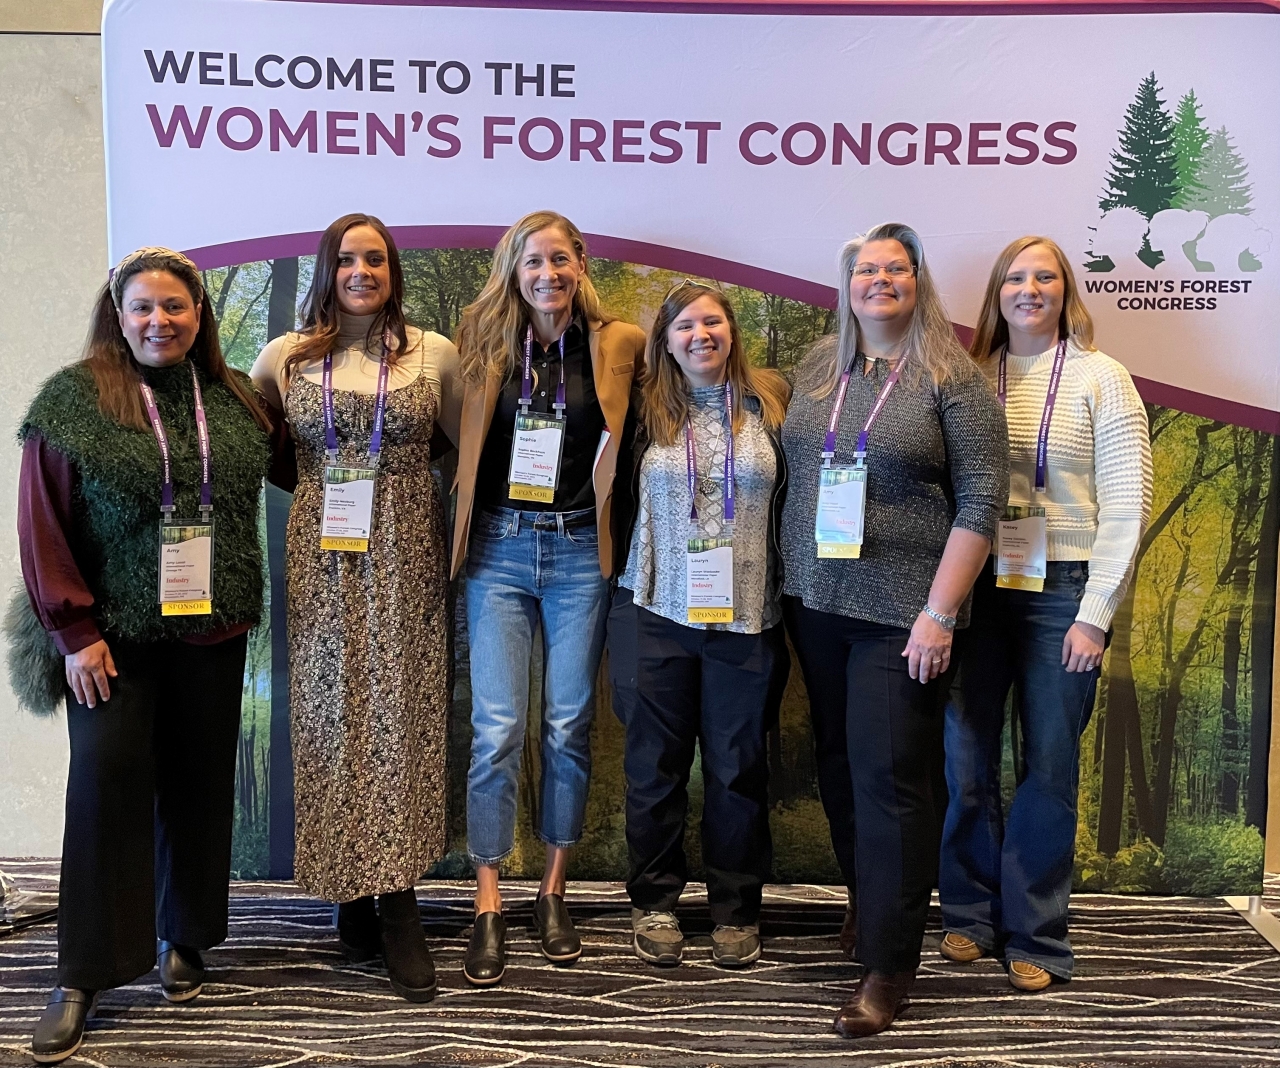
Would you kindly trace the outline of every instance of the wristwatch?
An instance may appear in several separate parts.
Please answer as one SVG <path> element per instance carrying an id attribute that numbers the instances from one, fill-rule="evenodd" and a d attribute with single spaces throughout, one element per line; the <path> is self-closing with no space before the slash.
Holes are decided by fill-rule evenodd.
<path id="1" fill-rule="evenodd" d="M 945 614 L 937 611 L 927 604 L 923 607 L 923 612 L 937 623 L 945 630 L 949 632 L 954 630 L 957 621 L 955 616 Z"/>

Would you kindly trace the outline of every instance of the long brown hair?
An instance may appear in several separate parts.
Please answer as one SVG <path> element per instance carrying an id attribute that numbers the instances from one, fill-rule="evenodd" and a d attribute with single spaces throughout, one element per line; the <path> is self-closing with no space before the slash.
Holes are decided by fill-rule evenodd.
<path id="1" fill-rule="evenodd" d="M 926 263 L 922 241 L 915 230 L 902 223 L 884 223 L 849 241 L 842 248 L 839 259 L 838 333 L 836 344 L 821 339 L 813 349 L 817 366 L 806 368 L 805 385 L 815 398 L 825 397 L 834 389 L 844 371 L 851 367 L 861 346 L 861 330 L 851 305 L 850 283 L 854 266 L 864 245 L 872 241 L 893 240 L 899 242 L 907 253 L 916 277 L 916 306 L 906 334 L 904 352 L 908 376 L 917 384 L 926 372 L 936 388 L 950 380 L 958 365 L 968 363 L 968 355 L 957 339 L 948 314 Z"/>
<path id="2" fill-rule="evenodd" d="M 1058 325 L 1058 338 L 1072 338 L 1082 349 L 1094 351 L 1094 326 L 1090 315 L 1081 298 L 1070 263 L 1060 246 L 1051 239 L 1043 236 L 1028 235 L 1013 241 L 997 257 L 989 277 L 980 313 L 969 351 L 975 360 L 985 359 L 1008 344 L 1009 336 L 1008 323 L 1000 309 L 1000 292 L 1014 261 L 1027 249 L 1040 245 L 1048 249 L 1055 257 L 1064 282 L 1064 299 Z"/>
<path id="3" fill-rule="evenodd" d="M 519 289 L 517 274 L 518 263 L 529 237 L 543 229 L 558 228 L 568 240 L 581 259 L 587 263 L 587 248 L 582 233 L 569 219 L 555 212 L 544 210 L 525 215 L 504 233 L 495 249 L 489 276 L 476 300 L 464 309 L 455 337 L 463 377 L 472 382 L 481 382 L 491 375 L 505 377 L 514 371 L 517 353 L 523 345 L 523 332 L 529 321 L 528 311 Z M 598 295 L 585 269 L 574 297 L 574 311 L 584 319 L 588 327 L 613 320 L 602 311 Z"/>
<path id="4" fill-rule="evenodd" d="M 348 231 L 359 226 L 368 226 L 376 231 L 386 245 L 391 291 L 385 304 L 372 320 L 365 339 L 366 348 L 372 350 L 375 342 L 387 333 L 397 342 L 388 356 L 388 363 L 393 364 L 408 348 L 407 330 L 404 312 L 404 277 L 398 250 L 390 232 L 376 216 L 352 212 L 332 222 L 322 236 L 316 256 L 313 278 L 301 308 L 301 340 L 292 347 L 285 358 L 283 371 L 286 381 L 296 366 L 325 356 L 332 350 L 340 329 L 340 310 L 336 283 L 342 240 Z"/>
<path id="5" fill-rule="evenodd" d="M 105 417 L 125 427 L 147 431 L 150 427 L 139 387 L 143 374 L 120 328 L 118 308 L 128 281 L 143 271 L 165 271 L 184 284 L 201 313 L 197 337 L 187 356 L 201 365 L 209 377 L 220 381 L 242 402 L 260 428 L 270 433 L 271 421 L 244 378 L 230 371 L 222 354 L 214 309 L 194 264 L 179 253 L 163 248 L 144 248 L 125 257 L 99 293 L 93 309 L 89 333 L 82 360 L 92 374 L 97 388 L 99 409 Z"/>
<path id="6" fill-rule="evenodd" d="M 791 390 L 785 379 L 774 370 L 754 367 L 747 360 L 740 330 L 733 307 L 723 293 L 713 287 L 686 280 L 671 291 L 662 304 L 649 335 L 641 394 L 641 415 L 651 439 L 658 445 L 669 446 L 677 443 L 689 416 L 689 385 L 667 343 L 667 332 L 680 313 L 698 298 L 710 297 L 720 306 L 730 327 L 731 345 L 726 366 L 726 378 L 732 384 L 735 397 L 756 396 L 761 404 L 763 421 L 769 429 L 777 431 L 784 421 Z M 739 404 L 734 413 L 732 432 L 739 433 L 744 418 L 743 406 Z"/>

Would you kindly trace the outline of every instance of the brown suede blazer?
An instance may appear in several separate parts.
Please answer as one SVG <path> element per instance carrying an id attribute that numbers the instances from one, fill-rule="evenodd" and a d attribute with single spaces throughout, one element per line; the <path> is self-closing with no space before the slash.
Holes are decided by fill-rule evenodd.
<path id="1" fill-rule="evenodd" d="M 643 368 L 646 339 L 643 331 L 629 323 L 616 321 L 605 324 L 591 323 L 588 333 L 596 396 L 605 418 L 609 438 L 595 465 L 593 477 L 601 573 L 610 578 L 614 568 L 610 509 L 613 483 L 629 405 L 631 389 Z M 457 497 L 453 535 L 451 578 L 459 574 L 466 557 L 479 461 L 503 384 L 500 376 L 491 376 L 483 386 L 469 382 L 465 388 L 461 418 L 458 467 L 454 485 Z"/>

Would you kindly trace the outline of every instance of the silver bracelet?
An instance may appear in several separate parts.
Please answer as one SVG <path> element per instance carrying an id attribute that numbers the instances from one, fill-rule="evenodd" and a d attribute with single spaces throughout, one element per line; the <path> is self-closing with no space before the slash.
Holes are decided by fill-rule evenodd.
<path id="1" fill-rule="evenodd" d="M 937 611 L 927 604 L 923 608 L 924 613 L 936 622 L 945 630 L 949 632 L 954 630 L 957 621 L 955 616 L 948 615 Z"/>

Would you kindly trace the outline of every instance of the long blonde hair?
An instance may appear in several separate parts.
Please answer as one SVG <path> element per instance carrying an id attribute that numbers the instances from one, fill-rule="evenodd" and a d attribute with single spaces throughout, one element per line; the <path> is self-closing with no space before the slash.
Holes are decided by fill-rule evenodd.
<path id="1" fill-rule="evenodd" d="M 969 357 L 957 339 L 948 314 L 926 263 L 922 242 L 916 231 L 902 223 L 882 223 L 843 245 L 839 259 L 838 333 L 835 345 L 821 340 L 812 349 L 815 365 L 805 369 L 805 384 L 812 396 L 822 399 L 834 389 L 843 373 L 851 367 L 861 347 L 861 329 L 852 308 L 850 289 L 853 268 L 862 249 L 869 242 L 891 240 L 899 242 L 907 252 L 916 277 L 916 306 L 905 337 L 903 355 L 909 360 L 906 366 L 908 378 L 917 386 L 926 372 L 936 388 L 945 384 L 960 366 L 969 362 Z"/>
<path id="2" fill-rule="evenodd" d="M 1000 309 L 1000 292 L 1013 263 L 1025 250 L 1042 244 L 1055 256 L 1064 281 L 1064 300 L 1058 326 L 1059 338 L 1072 338 L 1082 349 L 1094 351 L 1094 326 L 1090 315 L 1081 298 L 1070 263 L 1060 246 L 1051 239 L 1043 236 L 1028 235 L 1013 241 L 997 257 L 989 277 L 980 313 L 969 351 L 975 360 L 985 359 L 1008 344 L 1009 336 L 1008 324 Z"/>
<path id="3" fill-rule="evenodd" d="M 476 300 L 464 309 L 455 337 L 463 377 L 472 382 L 481 382 L 490 376 L 506 377 L 514 371 L 518 352 L 522 351 L 524 329 L 529 321 L 528 309 L 520 293 L 517 270 L 527 240 L 536 232 L 556 227 L 568 238 L 577 254 L 587 263 L 587 248 L 582 234 L 570 220 L 558 213 L 544 210 L 527 214 L 506 231 L 496 246 L 489 276 Z M 611 321 L 602 311 L 598 295 L 585 268 L 574 298 L 575 311 L 589 326 Z"/>
<path id="4" fill-rule="evenodd" d="M 649 334 L 641 393 L 641 415 L 651 439 L 658 445 L 669 446 L 677 443 L 689 416 L 689 386 L 667 343 L 667 331 L 683 310 L 696 300 L 705 296 L 717 301 L 731 330 L 731 345 L 725 373 L 737 399 L 753 394 L 760 401 L 763 421 L 769 429 L 777 431 L 783 423 L 791 391 L 789 384 L 777 371 L 755 367 L 748 362 L 734 311 L 727 298 L 717 289 L 688 280 L 673 289 L 664 300 Z M 740 402 L 734 412 L 732 432 L 739 433 L 744 417 Z"/>

